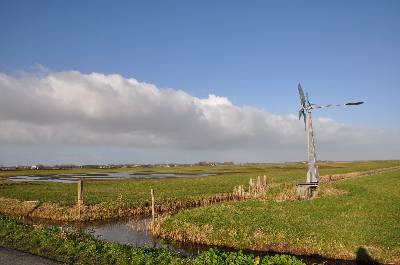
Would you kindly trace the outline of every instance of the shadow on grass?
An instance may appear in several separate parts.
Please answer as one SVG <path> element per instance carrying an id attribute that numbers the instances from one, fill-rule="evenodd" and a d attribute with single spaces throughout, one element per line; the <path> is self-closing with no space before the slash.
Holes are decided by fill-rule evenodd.
<path id="1" fill-rule="evenodd" d="M 298 255 L 288 252 L 284 253 L 280 252 L 268 251 L 258 251 L 247 249 L 240 249 L 227 247 L 223 247 L 215 245 L 209 245 L 192 243 L 175 241 L 175 242 L 170 241 L 166 240 L 165 243 L 168 244 L 174 248 L 180 250 L 182 255 L 186 257 L 191 257 L 196 256 L 199 252 L 206 251 L 210 248 L 216 249 L 221 251 L 230 252 L 235 252 L 240 250 L 246 254 L 251 254 L 262 257 L 267 256 L 272 256 L 278 254 L 285 254 L 289 255 L 294 256 L 301 260 L 308 265 L 384 265 L 384 263 L 380 263 L 371 257 L 366 249 L 362 247 L 359 247 L 356 252 L 356 260 L 352 259 L 348 260 L 346 259 L 342 259 L 328 258 L 318 254 L 306 255 Z"/>
<path id="2" fill-rule="evenodd" d="M 367 265 L 371 264 L 375 265 L 379 265 L 379 263 L 371 257 L 366 249 L 362 247 L 359 247 L 356 253 L 356 264 L 359 265 Z"/>

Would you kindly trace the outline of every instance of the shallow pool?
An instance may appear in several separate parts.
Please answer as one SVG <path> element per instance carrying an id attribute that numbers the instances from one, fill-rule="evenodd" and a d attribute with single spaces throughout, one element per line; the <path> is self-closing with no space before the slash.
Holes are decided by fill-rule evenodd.
<path id="1" fill-rule="evenodd" d="M 165 173 L 142 173 L 120 172 L 98 173 L 94 172 L 94 173 L 68 174 L 41 175 L 37 175 L 19 176 L 8 177 L 9 180 L 20 182 L 25 182 L 29 181 L 36 182 L 48 182 L 71 183 L 76 183 L 80 179 L 103 180 L 143 179 L 154 179 L 173 178 L 196 177 L 212 176 L 217 174 L 187 174 Z"/>

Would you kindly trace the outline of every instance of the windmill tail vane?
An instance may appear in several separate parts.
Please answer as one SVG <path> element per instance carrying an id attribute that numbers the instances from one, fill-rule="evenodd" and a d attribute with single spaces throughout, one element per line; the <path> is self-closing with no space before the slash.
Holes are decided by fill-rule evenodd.
<path id="1" fill-rule="evenodd" d="M 337 107 L 344 106 L 355 106 L 360 105 L 364 103 L 365 102 L 361 101 L 359 102 L 350 102 L 342 104 L 333 104 L 323 105 L 311 104 L 311 108 L 313 109 L 320 108 Z"/>
<path id="2" fill-rule="evenodd" d="M 354 102 L 350 102 L 342 104 L 337 104 L 319 105 L 311 103 L 309 99 L 308 93 L 304 93 L 304 91 L 299 82 L 298 87 L 298 89 L 300 98 L 300 102 L 299 119 L 299 121 L 303 115 L 304 117 L 304 122 L 306 122 L 305 115 L 306 115 L 306 111 L 311 111 L 312 109 L 327 108 L 331 107 L 350 106 L 355 106 L 360 105 L 364 103 L 363 101 Z"/>

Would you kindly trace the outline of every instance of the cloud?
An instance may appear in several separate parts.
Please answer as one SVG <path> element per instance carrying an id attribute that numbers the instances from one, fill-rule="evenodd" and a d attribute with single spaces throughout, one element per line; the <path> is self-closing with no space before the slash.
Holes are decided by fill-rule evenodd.
<path id="1" fill-rule="evenodd" d="M 240 160 L 255 159 L 262 154 L 269 160 L 304 159 L 305 138 L 304 126 L 295 115 L 278 115 L 250 106 L 237 106 L 231 103 L 228 98 L 212 95 L 205 99 L 195 97 L 181 90 L 171 89 L 161 89 L 153 85 L 115 74 L 107 75 L 98 73 L 84 74 L 76 71 L 50 72 L 43 74 L 24 74 L 17 77 L 0 73 L 0 144 L 48 144 L 120 146 L 145 149 L 198 150 L 207 150 L 221 153 L 237 152 L 236 156 L 231 153 L 225 157 L 236 157 Z M 325 151 L 320 153 L 328 159 L 339 159 L 333 154 L 340 153 L 347 159 L 367 159 L 365 152 L 373 151 L 375 155 L 367 158 L 377 158 L 398 157 L 399 148 L 393 146 L 393 141 L 400 142 L 399 134 L 390 134 L 376 130 L 353 128 L 330 119 L 320 118 L 315 121 L 318 148 Z"/>

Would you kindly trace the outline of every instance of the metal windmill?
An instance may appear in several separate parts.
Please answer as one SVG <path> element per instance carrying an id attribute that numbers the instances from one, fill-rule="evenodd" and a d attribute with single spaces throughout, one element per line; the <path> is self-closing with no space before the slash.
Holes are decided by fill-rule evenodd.
<path id="1" fill-rule="evenodd" d="M 317 190 L 319 181 L 319 177 L 315 146 L 313 129 L 312 122 L 312 116 L 311 114 L 313 109 L 344 106 L 353 106 L 362 104 L 365 102 L 351 102 L 343 104 L 333 104 L 325 105 L 321 106 L 316 104 L 311 103 L 307 92 L 304 96 L 304 92 L 299 82 L 298 87 L 300 98 L 301 107 L 299 111 L 299 121 L 303 117 L 305 125 L 305 129 L 307 133 L 308 151 L 308 166 L 307 179 L 306 183 L 298 184 L 298 193 L 301 197 L 310 198 L 314 195 Z"/>

